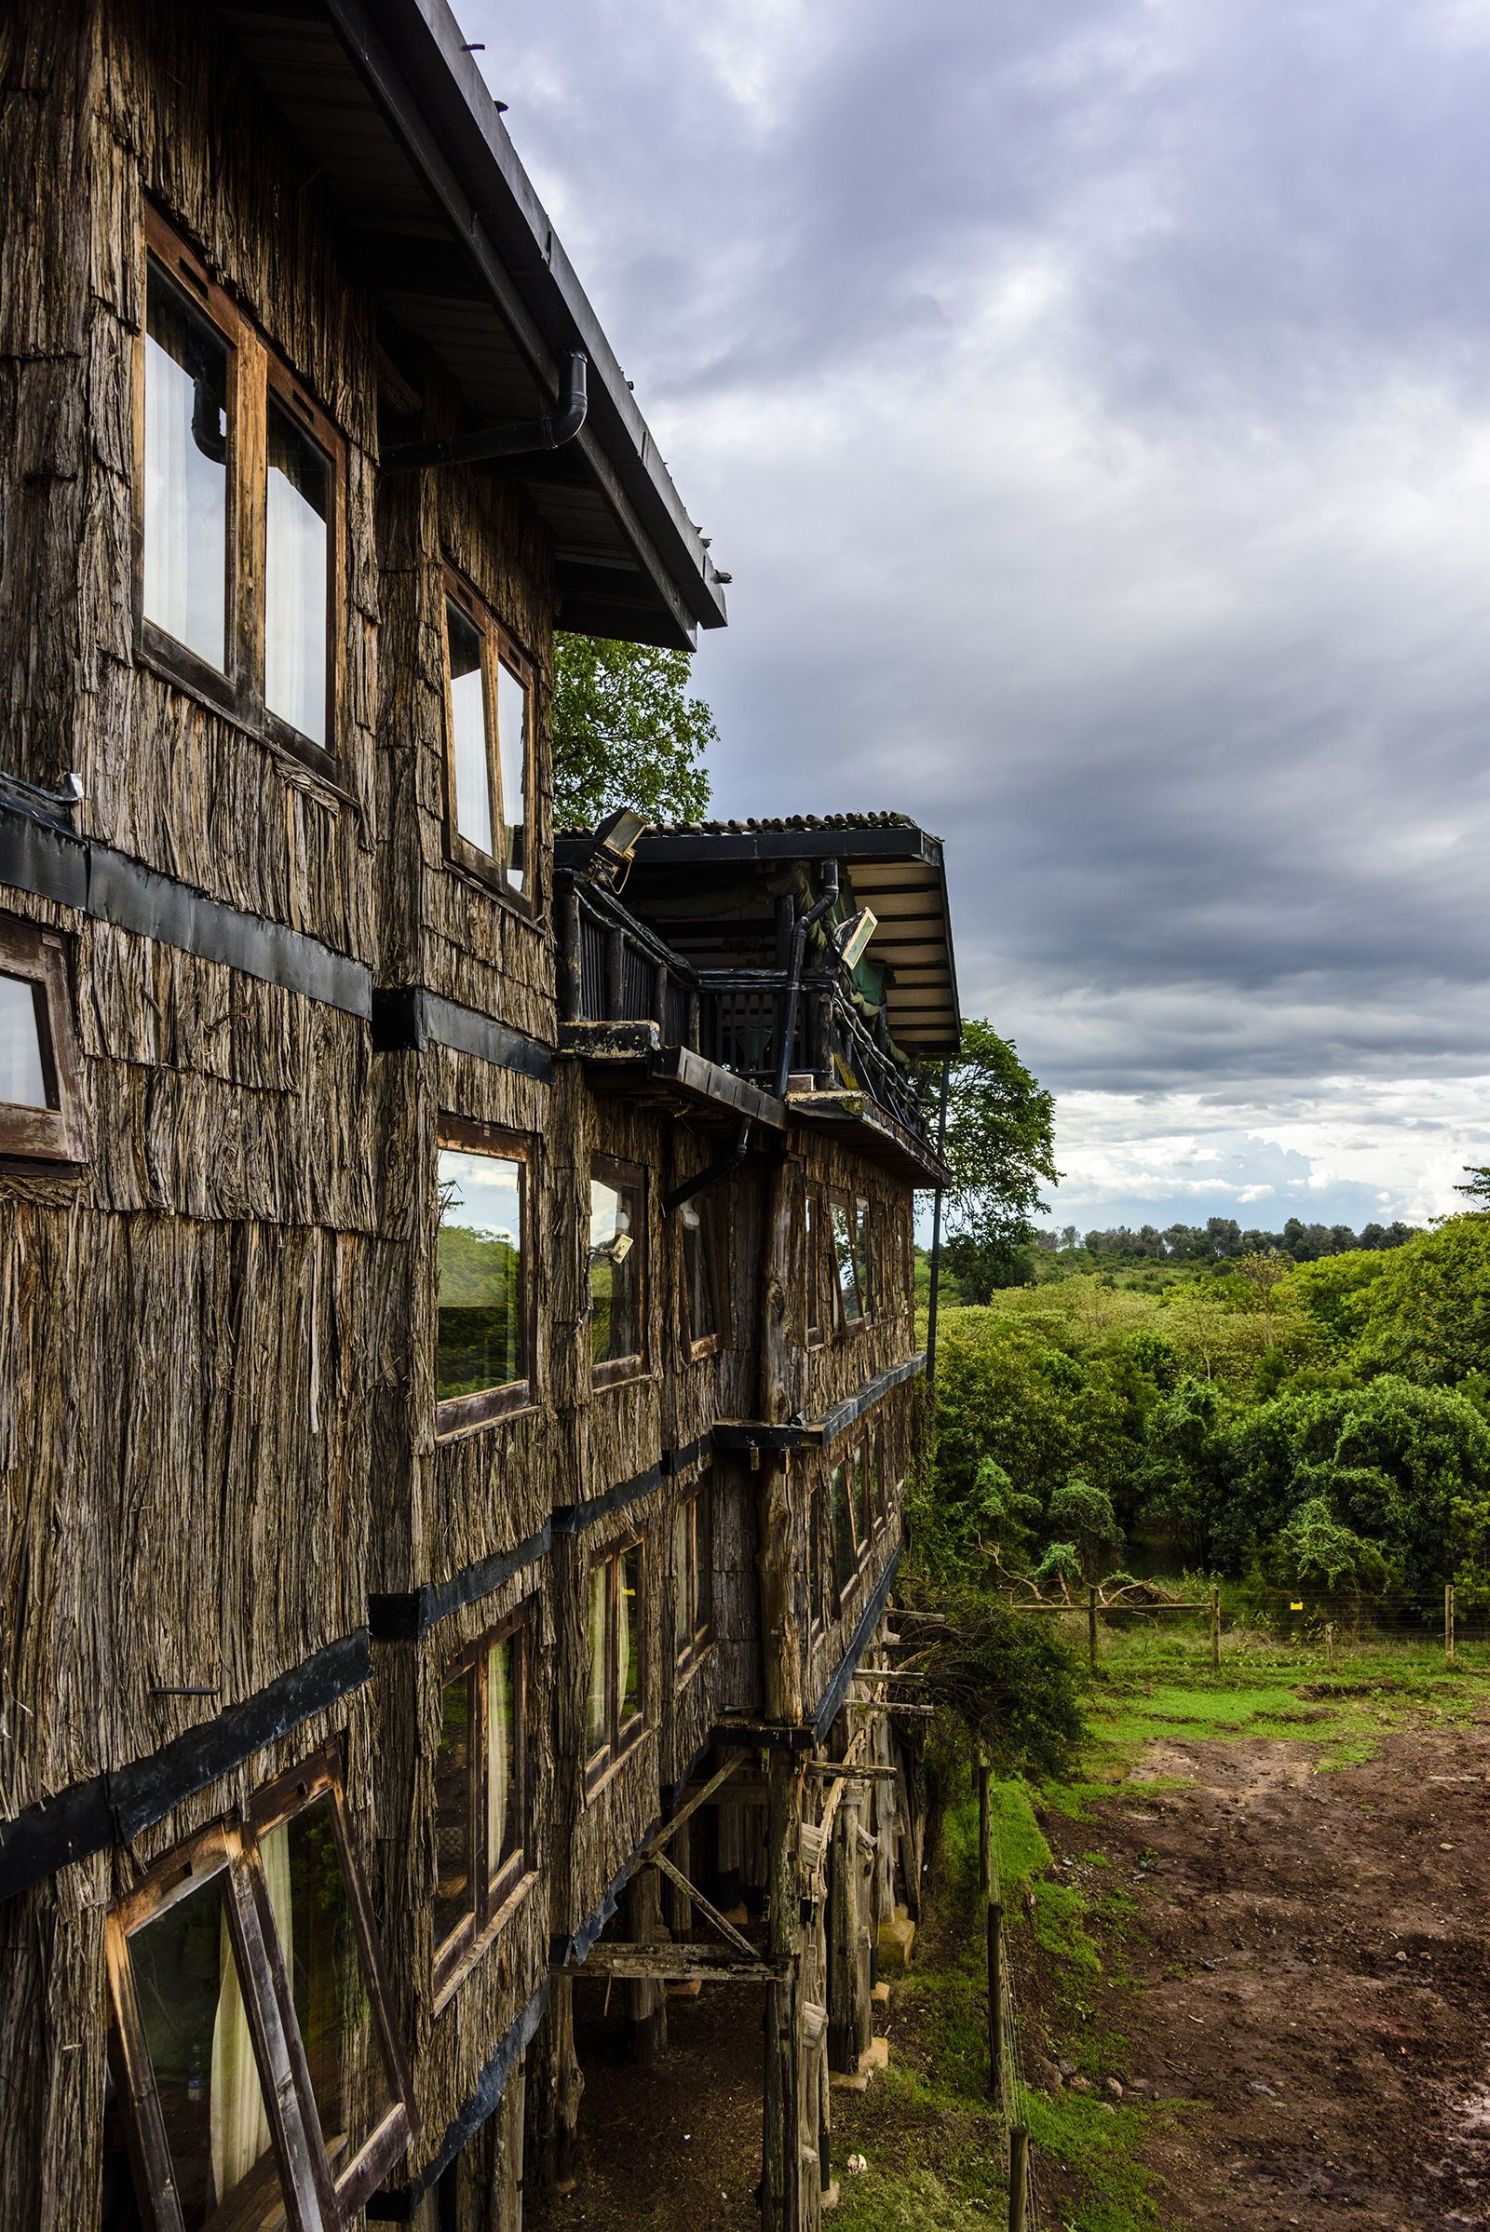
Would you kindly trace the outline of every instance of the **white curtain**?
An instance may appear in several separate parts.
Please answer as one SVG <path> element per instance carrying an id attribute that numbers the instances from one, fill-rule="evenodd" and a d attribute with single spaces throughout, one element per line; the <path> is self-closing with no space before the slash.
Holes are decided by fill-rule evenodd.
<path id="1" fill-rule="evenodd" d="M 188 611 L 190 561 L 187 446 L 191 438 L 193 384 L 189 375 L 156 340 L 147 337 L 145 353 L 145 454 L 146 480 L 143 601 L 145 614 L 179 641 L 195 644 Z"/>
<path id="2" fill-rule="evenodd" d="M 224 1882 L 224 1904 L 220 1928 L 221 1989 L 214 2025 L 211 2064 L 210 2125 L 212 2167 L 216 2197 L 219 2203 L 234 2191 L 271 2146 L 270 2131 L 227 1918 L 228 1887 Z M 260 1851 L 266 1886 L 287 1961 L 292 1958 L 288 1832 L 281 1826 L 262 1842 Z"/>
<path id="3" fill-rule="evenodd" d="M 512 1772 L 512 1721 L 513 1699 L 511 1668 L 515 1645 L 510 1637 L 491 1647 L 488 1665 L 487 1730 L 487 1867 L 489 1876 L 496 1873 L 505 1857 L 504 1842 L 507 1829 Z"/>

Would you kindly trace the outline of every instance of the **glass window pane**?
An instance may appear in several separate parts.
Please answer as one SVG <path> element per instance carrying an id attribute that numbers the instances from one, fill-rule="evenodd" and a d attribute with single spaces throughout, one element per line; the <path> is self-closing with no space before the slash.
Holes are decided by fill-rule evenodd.
<path id="1" fill-rule="evenodd" d="M 0 1102 L 35 1107 L 50 1106 L 43 1056 L 43 1002 L 38 987 L 29 981 L 0 973 Z"/>
<path id="2" fill-rule="evenodd" d="M 446 619 L 450 682 L 451 754 L 454 766 L 455 794 L 453 805 L 454 824 L 460 835 L 485 855 L 494 853 L 485 689 L 479 633 L 456 603 L 446 599 Z"/>
<path id="3" fill-rule="evenodd" d="M 640 1355 L 638 1299 L 641 1228 L 639 1190 L 591 1177 L 590 1276 L 592 1357 L 596 1363 Z"/>
<path id="4" fill-rule="evenodd" d="M 506 844 L 504 866 L 508 883 L 520 891 L 524 887 L 526 866 L 528 692 L 525 684 L 504 661 L 499 660 L 497 674 L 498 751 L 502 796 L 501 805 Z"/>
<path id="5" fill-rule="evenodd" d="M 608 1686 L 608 1624 L 610 1564 L 604 1561 L 592 1569 L 590 1579 L 589 1628 L 590 1659 L 586 1725 L 587 1755 L 592 1756 L 603 1749 L 609 1741 Z"/>
<path id="6" fill-rule="evenodd" d="M 517 1747 L 521 1743 L 519 1681 L 520 1637 L 511 1634 L 490 1647 L 488 1655 L 487 1736 L 487 1863 L 491 1880 L 525 1844 Z"/>
<path id="7" fill-rule="evenodd" d="M 804 1249 L 806 1288 L 806 1322 L 809 1335 L 818 1335 L 821 1329 L 819 1262 L 819 1228 L 818 1207 L 815 1195 L 809 1192 L 805 1197 Z"/>
<path id="8" fill-rule="evenodd" d="M 620 1590 L 617 1679 L 619 1703 L 618 1722 L 622 1730 L 642 1711 L 641 1669 L 641 1547 L 636 1545 L 622 1553 L 620 1560 Z"/>
<path id="9" fill-rule="evenodd" d="M 437 1157 L 439 1187 L 437 1393 L 440 1400 L 515 1384 L 526 1377 L 523 1288 L 522 1163 L 514 1158 L 442 1149 Z"/>
<path id="10" fill-rule="evenodd" d="M 324 2143 L 334 2176 L 340 2176 L 395 2104 L 335 1827 L 330 1796 L 320 1798 L 268 1833 L 259 1843 L 261 1865 L 280 1940 Z"/>
<path id="11" fill-rule="evenodd" d="M 846 1206 L 834 1202 L 831 1212 L 833 1245 L 836 1268 L 837 1291 L 844 1318 L 852 1323 L 862 1315 L 851 1222 Z"/>
<path id="12" fill-rule="evenodd" d="M 442 1686 L 441 1731 L 435 1766 L 435 1824 L 437 1875 L 434 1908 L 434 1937 L 438 1949 L 474 1910 L 474 1867 L 471 1845 L 471 1795 L 473 1700 L 474 1673 L 468 1666 Z"/>
<path id="13" fill-rule="evenodd" d="M 225 671 L 227 564 L 228 347 L 215 328 L 199 316 L 152 261 L 147 280 L 145 364 L 145 447 L 143 549 L 143 610 L 146 617 L 217 670 Z"/>
<path id="14" fill-rule="evenodd" d="M 256 2228 L 284 2223 L 284 2199 L 229 1930 L 227 1875 L 222 1871 L 197 1885 L 130 1935 L 129 1952 L 148 2059 L 153 2074 L 186 2232 L 205 2232 L 231 2200 L 231 2224 Z"/>
<path id="15" fill-rule="evenodd" d="M 857 1555 L 844 1466 L 840 1464 L 833 1467 L 830 1474 L 829 1488 L 835 1572 L 840 1590 L 853 1578 L 857 1565 Z"/>
<path id="16" fill-rule="evenodd" d="M 674 1635 L 675 1653 L 680 1656 L 688 1649 L 693 1635 L 691 1534 L 693 1506 L 685 1501 L 676 1508 L 673 1523 L 674 1604 Z"/>
<path id="17" fill-rule="evenodd" d="M 713 1337 L 719 1330 L 714 1286 L 712 1256 L 712 1235 L 705 1210 L 695 1201 L 685 1203 L 681 1211 L 686 1294 L 691 1340 L 696 1343 Z"/>
<path id="18" fill-rule="evenodd" d="M 99 2232 L 147 2232 L 136 2197 L 129 2154 L 125 2111 L 109 2070 L 105 2070 L 102 2130 L 102 2170 Z"/>
<path id="19" fill-rule="evenodd" d="M 868 1544 L 873 1527 L 869 1501 L 867 1451 L 862 1441 L 853 1456 L 853 1514 L 858 1545 Z"/>
<path id="20" fill-rule="evenodd" d="M 265 565 L 265 697 L 269 709 L 314 743 L 327 745 L 328 590 L 331 543 L 332 468 L 328 457 L 271 396 L 267 406 L 267 519 Z"/>
<path id="21" fill-rule="evenodd" d="M 872 1265 L 869 1241 L 868 1205 L 861 1200 L 856 1207 L 854 1227 L 854 1258 L 857 1288 L 863 1315 L 872 1315 Z"/>

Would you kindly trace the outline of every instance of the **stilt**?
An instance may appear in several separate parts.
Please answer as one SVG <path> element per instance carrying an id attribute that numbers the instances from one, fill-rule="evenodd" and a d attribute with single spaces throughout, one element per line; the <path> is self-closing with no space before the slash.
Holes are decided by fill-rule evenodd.
<path id="1" fill-rule="evenodd" d="M 801 2161 L 800 2156 L 800 1978 L 796 1967 L 790 1979 L 766 1987 L 762 2206 L 762 2232 L 800 2232 Z M 798 1847 L 799 1786 L 790 1754 L 773 1748 L 766 1756 L 769 1831 L 768 1948 L 773 1957 L 798 1957 L 801 1934 Z"/>
<path id="2" fill-rule="evenodd" d="M 868 1939 L 865 1917 L 869 1889 L 860 1799 L 846 1792 L 836 1813 L 830 1873 L 828 2002 L 830 2015 L 828 2047 L 831 2068 L 855 2074 L 872 2033 Z"/>
<path id="3" fill-rule="evenodd" d="M 667 2049 L 666 1991 L 664 1983 L 654 1978 L 636 1978 L 626 1982 L 627 2006 L 631 2058 L 641 2066 L 652 2066 Z M 667 1935 L 663 1920 L 659 1873 L 654 1866 L 640 1867 L 627 1887 L 625 1904 L 627 1935 L 632 1944 L 653 1945 Z"/>
<path id="4" fill-rule="evenodd" d="M 572 1977 L 560 1970 L 552 1978 L 549 2019 L 552 2030 L 551 2051 L 553 2062 L 553 2173 L 555 2190 L 560 2194 L 572 2191 L 577 2181 L 578 2123 L 584 2080 L 578 2059 L 574 2030 Z"/>

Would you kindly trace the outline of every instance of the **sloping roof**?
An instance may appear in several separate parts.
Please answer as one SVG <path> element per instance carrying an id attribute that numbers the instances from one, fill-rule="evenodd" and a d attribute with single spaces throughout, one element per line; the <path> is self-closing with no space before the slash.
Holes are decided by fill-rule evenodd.
<path id="1" fill-rule="evenodd" d="M 506 461 L 499 469 L 526 484 L 555 539 L 563 627 L 686 649 L 698 628 L 726 622 L 722 587 L 596 317 L 517 155 L 446 0 L 237 0 L 219 11 L 328 187 L 355 275 L 395 327 L 432 350 L 459 383 L 469 428 L 534 417 L 553 407 L 563 358 L 578 348 L 589 358 L 589 417 L 579 435 L 561 450 Z"/>
<path id="2" fill-rule="evenodd" d="M 869 907 L 879 920 L 867 957 L 891 973 L 885 1008 L 893 1036 L 908 1054 L 940 1055 L 956 1051 L 960 1036 L 960 1016 L 942 842 L 902 813 L 881 812 L 771 817 L 665 825 L 649 829 L 635 848 L 635 882 L 627 889 L 645 914 L 644 891 L 659 891 L 670 870 L 681 878 L 730 868 L 772 870 L 798 862 L 811 869 L 836 859 L 857 904 Z M 567 832 L 557 840 L 556 855 L 560 866 L 580 867 L 588 850 L 588 833 Z"/>

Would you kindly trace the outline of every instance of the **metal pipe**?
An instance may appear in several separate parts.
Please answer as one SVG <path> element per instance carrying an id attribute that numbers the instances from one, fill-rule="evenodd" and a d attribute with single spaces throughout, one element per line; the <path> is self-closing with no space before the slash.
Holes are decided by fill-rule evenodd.
<path id="1" fill-rule="evenodd" d="M 798 1002 L 808 931 L 836 902 L 839 892 L 839 862 L 830 859 L 823 864 L 824 888 L 817 900 L 793 925 L 790 961 L 781 1017 L 775 1087 L 775 1098 L 784 1100 L 790 1071 Z"/>
<path id="2" fill-rule="evenodd" d="M 928 1316 L 927 1360 L 927 1424 L 934 1418 L 940 1266 L 944 1188 L 939 1184 L 935 1191 Z M 943 1062 L 939 1104 L 937 1152 L 938 1164 L 944 1168 L 951 1060 L 949 1056 Z"/>
<path id="3" fill-rule="evenodd" d="M 587 382 L 588 359 L 582 351 L 571 352 L 564 361 L 559 398 L 554 409 L 533 420 L 507 422 L 466 434 L 393 445 L 382 454 L 381 470 L 394 472 L 441 465 L 468 465 L 502 457 L 555 450 L 572 440 L 584 425 L 588 411 Z"/>
<path id="4" fill-rule="evenodd" d="M 733 1147 L 722 1157 L 664 1195 L 662 1206 L 664 1214 L 670 1215 L 717 1180 L 729 1175 L 743 1160 L 748 1150 L 752 1119 L 742 1119 Z"/>

